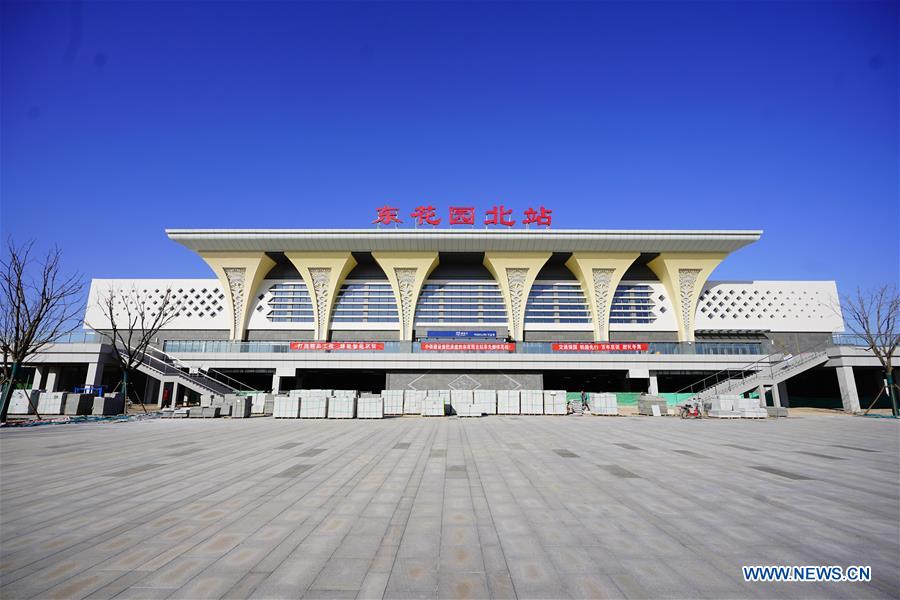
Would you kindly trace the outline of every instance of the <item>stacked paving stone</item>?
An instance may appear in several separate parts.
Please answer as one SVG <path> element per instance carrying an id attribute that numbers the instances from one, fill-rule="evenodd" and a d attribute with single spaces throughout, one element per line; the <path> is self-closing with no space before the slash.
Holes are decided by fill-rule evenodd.
<path id="1" fill-rule="evenodd" d="M 735 400 L 739 397 L 735 395 L 716 395 L 712 397 L 707 405 L 707 415 L 712 418 L 740 418 L 740 413 L 735 408 Z"/>
<path id="2" fill-rule="evenodd" d="M 784 407 L 773 407 L 766 407 L 765 411 L 766 410 L 769 417 L 788 417 L 788 408 Z"/>
<path id="3" fill-rule="evenodd" d="M 454 408 L 458 417 L 481 417 L 482 415 L 481 407 L 473 401 L 474 402 L 468 403 L 453 404 Z"/>
<path id="4" fill-rule="evenodd" d="M 544 414 L 544 393 L 540 390 L 520 390 L 520 412 L 524 415 L 539 415 Z"/>
<path id="5" fill-rule="evenodd" d="M 497 390 L 474 390 L 474 401 L 479 407 L 481 413 L 490 415 L 497 414 Z"/>
<path id="6" fill-rule="evenodd" d="M 652 406 L 658 406 L 661 417 L 668 415 L 667 403 L 665 399 L 657 396 L 649 395 L 640 395 L 638 402 L 638 414 L 646 416 L 653 416 Z"/>
<path id="7" fill-rule="evenodd" d="M 404 390 L 385 390 L 381 392 L 381 398 L 383 401 L 383 414 L 386 415 L 395 416 L 404 414 Z"/>
<path id="8" fill-rule="evenodd" d="M 421 404 L 421 416 L 445 416 L 446 410 L 443 396 L 436 394 L 427 394 Z"/>
<path id="9" fill-rule="evenodd" d="M 231 414 L 232 418 L 250 418 L 252 406 L 252 398 L 244 396 L 235 395 L 231 401 L 232 410 Z M 299 396 L 297 400 L 299 408 Z"/>
<path id="10" fill-rule="evenodd" d="M 380 419 L 384 417 L 384 401 L 379 394 L 361 394 L 357 402 L 357 418 L 362 419 Z"/>
<path id="11" fill-rule="evenodd" d="M 497 390 L 497 414 L 516 415 L 520 414 L 520 390 Z"/>
<path id="12" fill-rule="evenodd" d="M 300 417 L 300 405 L 301 403 L 299 395 L 292 394 L 288 396 L 276 396 L 272 415 L 276 418 L 290 418 L 295 419 Z"/>
<path id="13" fill-rule="evenodd" d="M 256 393 L 252 395 L 252 401 L 253 401 L 251 410 L 252 414 L 271 414 L 274 409 L 274 395 L 265 393 Z"/>
<path id="14" fill-rule="evenodd" d="M 451 390 L 439 389 L 441 390 L 428 390 L 426 395 L 436 396 L 441 398 L 445 406 L 445 410 L 444 414 L 451 414 L 452 410 L 451 395 Z"/>
<path id="15" fill-rule="evenodd" d="M 769 415 L 765 408 L 759 406 L 759 399 L 751 398 L 746 398 L 738 396 L 734 401 L 734 410 L 738 412 L 741 418 L 765 418 Z"/>
<path id="16" fill-rule="evenodd" d="M 208 407 L 202 407 L 200 410 L 200 418 L 217 418 L 221 416 L 221 407 L 217 406 L 210 406 Z"/>
<path id="17" fill-rule="evenodd" d="M 592 415 L 618 415 L 618 408 L 616 395 L 612 393 L 589 393 L 589 407 Z"/>
<path id="18" fill-rule="evenodd" d="M 426 396 L 426 392 L 422 390 L 404 390 L 404 401 L 403 414 L 422 414 L 422 406 Z"/>
<path id="19" fill-rule="evenodd" d="M 356 417 L 357 392 L 354 390 L 334 390 L 332 395 L 329 399 L 327 412 L 330 419 L 351 419 Z"/>
<path id="20" fill-rule="evenodd" d="M 37 408 L 39 414 L 44 415 L 60 415 L 64 413 L 65 401 L 65 392 L 42 392 L 39 396 Z"/>
<path id="21" fill-rule="evenodd" d="M 331 390 L 301 390 L 300 413 L 300 418 L 326 418 L 329 400 L 331 394 Z"/>
<path id="22" fill-rule="evenodd" d="M 545 390 L 543 393 L 544 403 L 543 412 L 548 415 L 567 415 L 567 392 L 564 390 Z"/>
<path id="23" fill-rule="evenodd" d="M 224 417 L 230 417 L 233 409 L 234 405 L 230 400 L 226 400 L 225 397 L 217 394 L 213 398 L 212 405 L 219 408 L 219 414 Z"/>
<path id="24" fill-rule="evenodd" d="M 451 410 L 447 412 L 451 414 L 455 412 L 459 415 L 459 407 L 466 406 L 474 404 L 474 394 L 472 390 L 450 390 L 451 406 Z"/>

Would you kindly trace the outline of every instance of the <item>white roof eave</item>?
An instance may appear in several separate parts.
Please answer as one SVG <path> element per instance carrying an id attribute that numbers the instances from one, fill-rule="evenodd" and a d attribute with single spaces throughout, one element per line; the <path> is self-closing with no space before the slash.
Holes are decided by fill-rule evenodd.
<path id="1" fill-rule="evenodd" d="M 699 252 L 731 252 L 757 241 L 762 235 L 762 230 L 596 230 L 534 229 L 528 230 L 458 229 L 452 230 L 430 229 L 383 229 L 166 229 L 169 238 L 196 252 L 229 251 L 315 251 L 335 249 L 354 251 L 401 251 L 430 250 L 448 252 L 494 251 L 518 251 L 524 247 L 537 251 L 565 252 L 582 251 Z"/>

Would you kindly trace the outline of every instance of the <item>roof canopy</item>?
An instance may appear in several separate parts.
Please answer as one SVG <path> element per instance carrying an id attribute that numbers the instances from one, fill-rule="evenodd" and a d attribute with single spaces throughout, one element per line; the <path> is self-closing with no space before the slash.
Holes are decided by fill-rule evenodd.
<path id="1" fill-rule="evenodd" d="M 534 229 L 530 230 L 462 229 L 383 229 L 166 229 L 169 238 L 196 252 L 260 251 L 267 252 L 297 251 L 399 251 L 479 252 L 488 251 L 539 251 L 562 252 L 586 251 L 691 252 L 732 252 L 758 240 L 763 232 L 758 230 L 598 230 Z"/>

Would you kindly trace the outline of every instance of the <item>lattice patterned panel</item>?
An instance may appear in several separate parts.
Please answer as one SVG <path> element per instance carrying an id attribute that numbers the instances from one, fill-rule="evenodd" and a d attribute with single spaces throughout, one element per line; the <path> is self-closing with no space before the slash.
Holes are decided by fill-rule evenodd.
<path id="1" fill-rule="evenodd" d="M 95 279 L 92 284 L 85 316 L 85 322 L 97 329 L 108 329 L 111 324 L 99 306 L 111 289 L 115 290 L 115 298 L 114 315 L 118 323 L 124 323 L 126 318 L 126 302 L 130 304 L 133 312 L 140 303 L 148 308 L 151 316 L 155 314 L 162 302 L 167 289 L 171 290 L 171 301 L 177 308 L 176 316 L 164 329 L 227 329 L 229 321 L 228 300 L 218 280 L 214 279 L 171 280 L 135 279 L 99 280 Z"/>
<path id="2" fill-rule="evenodd" d="M 843 330 L 843 322 L 837 307 L 837 291 L 834 282 L 810 281 L 756 281 L 752 282 L 715 282 L 707 285 L 699 298 L 696 316 L 696 329 L 749 329 L 806 332 L 830 332 Z"/>

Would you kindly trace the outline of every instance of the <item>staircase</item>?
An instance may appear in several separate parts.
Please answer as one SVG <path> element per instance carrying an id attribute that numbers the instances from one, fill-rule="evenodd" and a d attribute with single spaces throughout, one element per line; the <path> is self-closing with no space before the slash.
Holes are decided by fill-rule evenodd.
<path id="1" fill-rule="evenodd" d="M 681 393 L 686 392 L 695 394 L 694 399 L 704 401 L 716 395 L 738 395 L 755 390 L 761 386 L 774 386 L 810 369 L 823 364 L 829 359 L 825 348 L 818 348 L 795 355 L 773 354 L 739 369 L 734 370 L 728 369 L 717 373 L 679 391 Z"/>
<path id="2" fill-rule="evenodd" d="M 221 373 L 208 371 L 192 370 L 186 365 L 159 349 L 149 346 L 144 357 L 144 361 L 136 367 L 140 371 L 163 382 L 172 381 L 202 395 L 214 394 L 216 395 L 233 394 L 238 392 L 240 388 L 247 389 L 241 383 Z"/>

